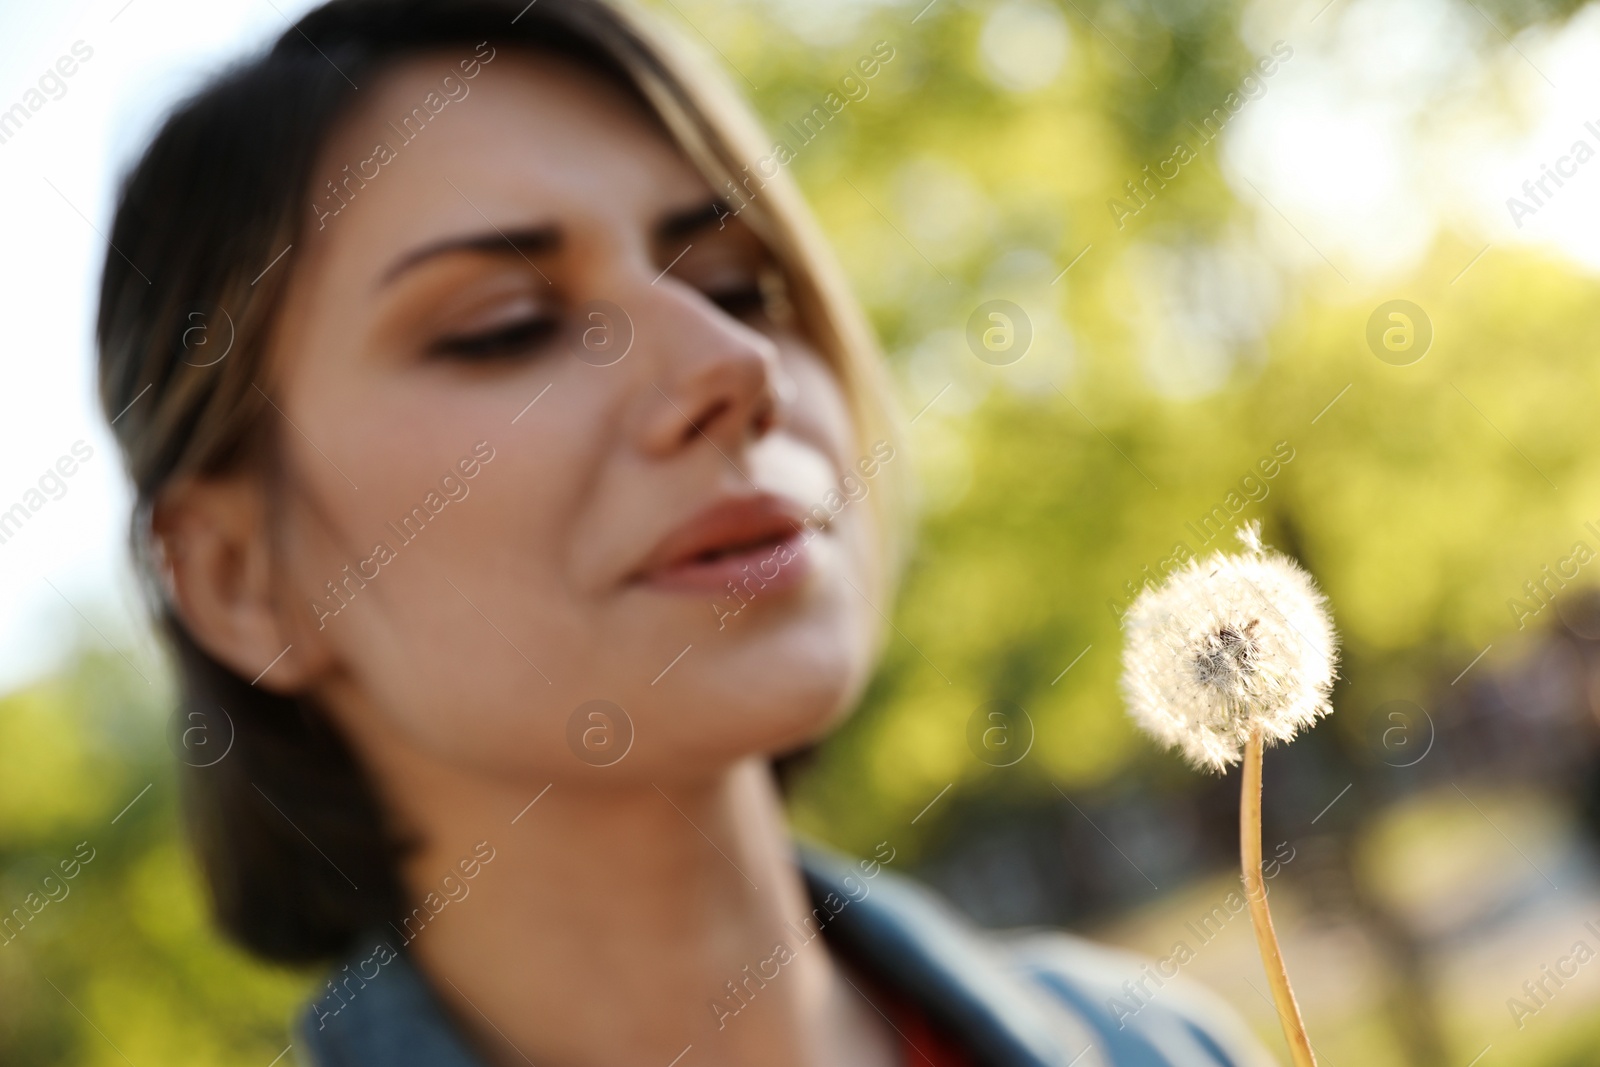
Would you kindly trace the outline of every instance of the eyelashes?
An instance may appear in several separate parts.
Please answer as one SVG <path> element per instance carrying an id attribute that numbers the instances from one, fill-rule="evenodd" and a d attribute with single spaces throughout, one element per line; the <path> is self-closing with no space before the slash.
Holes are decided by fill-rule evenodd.
<path id="1" fill-rule="evenodd" d="M 543 347 L 554 340 L 560 329 L 559 320 L 554 316 L 543 314 L 524 317 L 491 329 L 463 335 L 450 335 L 439 339 L 429 346 L 429 354 L 436 357 L 466 361 L 493 361 L 522 355 Z"/>
<path id="2" fill-rule="evenodd" d="M 557 342 L 564 328 L 563 317 L 546 311 L 522 316 L 505 323 L 485 329 L 442 336 L 428 346 L 427 354 L 430 358 L 469 363 L 489 363 L 512 360 L 537 354 Z M 771 295 L 757 280 L 748 283 L 713 289 L 704 293 L 707 299 L 731 317 L 748 322 L 759 316 L 769 315 L 773 309 Z"/>
<path id="3" fill-rule="evenodd" d="M 745 319 L 768 311 L 768 296 L 759 285 L 753 282 L 748 285 L 716 290 L 706 293 L 707 298 L 728 314 L 736 318 Z"/>

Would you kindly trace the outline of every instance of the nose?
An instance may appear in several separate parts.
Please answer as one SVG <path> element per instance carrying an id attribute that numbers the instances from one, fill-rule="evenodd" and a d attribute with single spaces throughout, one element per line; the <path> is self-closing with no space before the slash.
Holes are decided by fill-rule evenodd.
<path id="1" fill-rule="evenodd" d="M 781 421 L 792 387 L 781 370 L 777 344 L 769 337 L 726 313 L 695 289 L 663 278 L 654 293 L 649 319 L 638 324 L 641 341 L 655 335 L 654 377 L 644 395 L 645 415 L 639 424 L 638 443 L 644 453 L 661 458 L 693 446 L 703 438 L 721 450 L 736 449 L 764 437 Z"/>

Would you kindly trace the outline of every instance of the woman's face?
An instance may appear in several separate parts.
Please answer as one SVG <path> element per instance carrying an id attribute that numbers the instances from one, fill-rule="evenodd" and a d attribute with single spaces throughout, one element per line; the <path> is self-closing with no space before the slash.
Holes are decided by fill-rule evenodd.
<path id="1" fill-rule="evenodd" d="M 859 693 L 875 646 L 875 538 L 867 501 L 815 510 L 872 449 L 859 440 L 833 370 L 786 317 L 767 252 L 739 218 L 717 212 L 712 189 L 637 104 L 619 90 L 565 61 L 482 48 L 407 60 L 361 92 L 362 106 L 342 123 L 316 165 L 307 227 L 286 264 L 294 273 L 271 348 L 272 386 L 289 483 L 278 513 L 277 585 L 302 679 L 354 733 L 480 773 L 562 779 L 671 777 L 803 742 L 827 727 Z M 459 61 L 477 59 L 478 75 L 466 81 Z"/>

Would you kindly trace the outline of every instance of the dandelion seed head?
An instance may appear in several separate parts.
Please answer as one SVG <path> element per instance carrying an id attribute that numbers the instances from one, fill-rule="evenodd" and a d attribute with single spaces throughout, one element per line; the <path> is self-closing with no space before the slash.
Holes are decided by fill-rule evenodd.
<path id="1" fill-rule="evenodd" d="M 1246 551 L 1191 560 L 1160 585 L 1147 587 L 1125 614 L 1122 688 L 1128 711 L 1138 725 L 1162 743 L 1175 747 L 1196 766 L 1220 771 L 1239 760 L 1252 729 L 1260 725 L 1266 738 L 1284 742 L 1332 710 L 1329 696 L 1336 673 L 1337 639 L 1324 598 L 1305 571 L 1287 557 L 1263 548 L 1256 523 L 1239 531 Z"/>

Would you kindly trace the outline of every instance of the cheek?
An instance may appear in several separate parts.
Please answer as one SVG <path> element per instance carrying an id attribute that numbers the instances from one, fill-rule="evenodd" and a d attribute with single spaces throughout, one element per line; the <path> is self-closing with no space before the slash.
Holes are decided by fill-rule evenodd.
<path id="1" fill-rule="evenodd" d="M 833 479 L 854 469 L 859 456 L 858 436 L 845 394 L 836 375 L 817 354 L 805 346 L 790 344 L 782 348 L 782 366 L 797 392 L 790 411 L 790 424 L 795 435 L 813 445 L 832 462 L 836 470 Z"/>
<path id="2" fill-rule="evenodd" d="M 606 450 L 604 400 L 563 377 L 571 363 L 558 363 L 494 388 L 442 388 L 420 382 L 415 390 L 369 396 L 362 426 L 339 431 L 352 449 L 362 448 L 358 493 L 337 480 L 318 479 L 328 521 L 301 521 L 301 545 L 287 554 L 295 563 L 296 610 L 304 640 L 338 662 L 351 687 L 343 702 L 374 731 L 389 730 L 428 752 L 473 764 L 505 760 L 522 767 L 529 752 L 557 751 L 561 708 L 584 699 L 568 683 L 582 669 L 584 649 L 604 644 L 582 602 L 572 591 L 571 528 Z M 470 455 L 480 464 L 466 498 L 452 501 L 438 490 L 441 478 Z M 534 396 L 548 383 L 565 401 L 535 408 L 513 426 L 506 394 Z"/>

